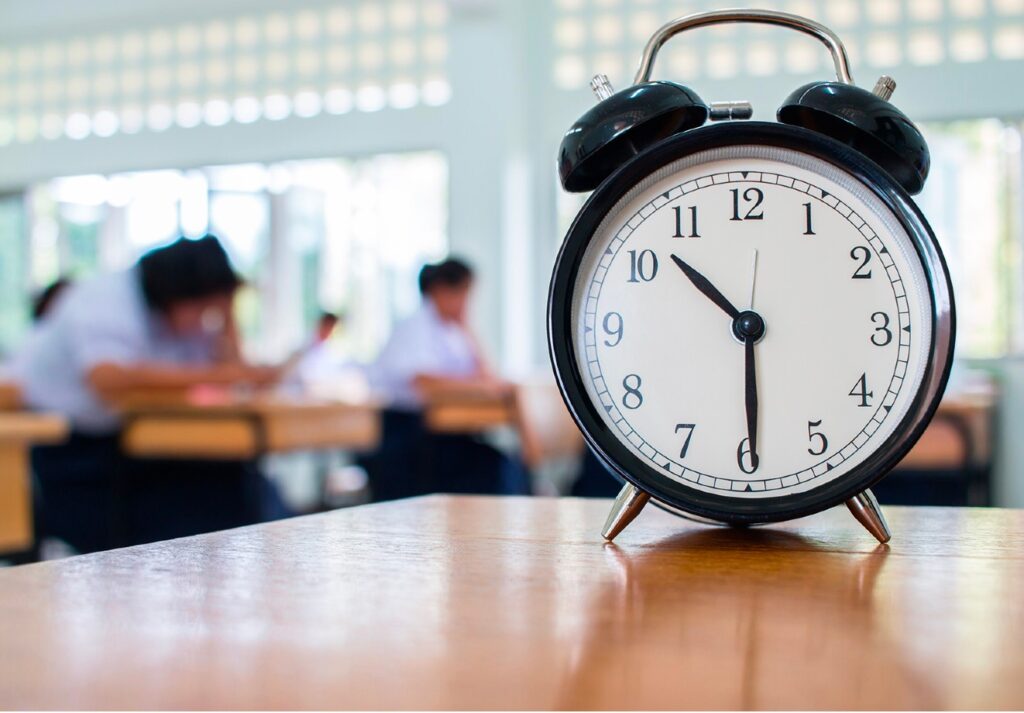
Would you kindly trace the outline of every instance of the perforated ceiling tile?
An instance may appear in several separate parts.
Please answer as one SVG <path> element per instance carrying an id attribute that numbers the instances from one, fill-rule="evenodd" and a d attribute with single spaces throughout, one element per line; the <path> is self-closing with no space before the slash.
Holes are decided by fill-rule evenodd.
<path id="1" fill-rule="evenodd" d="M 1019 60 L 1024 56 L 1024 31 L 1014 19 L 1024 19 L 1024 0 L 765 0 L 754 5 L 811 17 L 829 25 L 843 37 L 852 61 L 888 71 L 901 65 L 936 66 L 948 63 Z M 551 33 L 554 55 L 550 78 L 557 89 L 580 90 L 596 72 L 607 74 L 616 88 L 630 83 L 644 43 L 661 24 L 682 15 L 737 5 L 724 0 L 650 0 L 627 2 L 604 0 L 557 0 Z M 703 78 L 724 80 L 768 76 L 781 72 L 802 76 L 830 70 L 829 57 L 811 42 L 761 26 L 728 26 L 695 31 L 681 44 L 668 43 L 660 66 L 663 76 L 670 74 L 690 82 Z"/>
<path id="2" fill-rule="evenodd" d="M 0 49 L 0 144 L 69 138 L 103 137 L 142 130 L 161 131 L 171 127 L 216 126 L 321 114 L 408 108 L 421 104 L 436 106 L 449 102 L 452 92 L 447 69 L 449 46 L 447 4 L 439 0 L 352 0 L 334 5 L 296 6 L 267 13 L 215 18 L 163 27 L 136 28 L 122 32 L 55 38 Z M 609 37 L 621 28 L 605 25 L 603 32 Z"/>

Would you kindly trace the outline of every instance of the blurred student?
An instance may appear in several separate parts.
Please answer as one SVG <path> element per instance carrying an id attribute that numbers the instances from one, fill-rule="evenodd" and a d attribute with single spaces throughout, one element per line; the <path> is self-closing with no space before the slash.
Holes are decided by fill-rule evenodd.
<path id="1" fill-rule="evenodd" d="M 61 277 L 45 287 L 31 297 L 30 310 L 33 330 L 51 311 L 59 296 L 66 292 L 66 288 L 72 283 L 67 278 Z M 20 347 L 3 356 L 3 361 L 0 365 L 0 378 L 6 382 L 16 381 L 17 366 L 21 360 L 24 347 Z"/>
<path id="2" fill-rule="evenodd" d="M 423 303 L 416 313 L 397 325 L 370 372 L 371 382 L 387 405 L 384 420 L 383 443 L 370 469 L 376 499 L 388 499 L 427 492 L 529 493 L 528 467 L 537 464 L 535 440 L 527 422 L 517 422 L 523 459 L 510 460 L 494 448 L 469 435 L 441 435 L 429 433 L 423 424 L 422 411 L 431 400 L 464 396 L 481 396 L 508 400 L 514 407 L 518 396 L 515 386 L 496 377 L 489 367 L 468 325 L 467 314 L 475 276 L 468 264 L 454 257 L 423 267 L 418 278 Z"/>
<path id="3" fill-rule="evenodd" d="M 33 409 L 63 414 L 73 430 L 66 444 L 33 448 L 32 465 L 38 483 L 42 535 L 57 536 L 81 552 L 196 533 L 259 521 L 268 485 L 250 464 L 127 459 L 120 454 L 118 400 L 136 390 L 181 389 L 200 384 L 268 383 L 276 378 L 276 369 L 250 366 L 242 361 L 232 308 L 234 295 L 241 283 L 218 239 L 208 236 L 197 240 L 182 239 L 146 254 L 132 268 L 82 281 L 69 287 L 34 330 L 16 359 L 15 374 L 26 404 Z"/>
<path id="4" fill-rule="evenodd" d="M 370 395 L 365 366 L 353 360 L 339 343 L 338 334 L 344 323 L 344 318 L 336 314 L 324 311 L 317 317 L 310 340 L 287 361 L 285 374 L 281 386 L 281 391 L 317 398 L 338 399 L 358 402 L 367 400 Z"/>
<path id="5" fill-rule="evenodd" d="M 290 361 L 294 366 L 294 374 L 304 383 L 314 381 L 320 378 L 330 377 L 331 373 L 342 366 L 343 361 L 339 355 L 332 351 L 330 343 L 331 337 L 336 331 L 341 321 L 338 315 L 325 311 L 320 313 L 315 324 L 311 338 L 305 346 L 294 355 Z"/>
<path id="6" fill-rule="evenodd" d="M 334 333 L 340 322 L 340 317 L 336 314 L 331 312 L 323 311 L 318 317 L 315 328 L 312 347 L 322 346 L 327 343 Z"/>

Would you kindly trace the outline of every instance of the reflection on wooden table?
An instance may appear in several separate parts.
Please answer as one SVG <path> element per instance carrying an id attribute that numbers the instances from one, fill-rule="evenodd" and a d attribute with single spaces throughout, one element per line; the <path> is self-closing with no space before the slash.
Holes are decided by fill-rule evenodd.
<path id="1" fill-rule="evenodd" d="M 886 511 L 896 536 L 890 549 L 875 545 L 843 508 L 781 526 L 743 530 L 699 526 L 651 508 L 612 546 L 602 545 L 598 532 L 610 503 L 603 500 L 429 497 L 358 508 L 0 572 L 0 705 L 9 708 L 495 708 L 1019 708 L 1024 706 L 1024 617 L 1024 512 L 1000 510 L 890 508 Z"/>
<path id="2" fill-rule="evenodd" d="M 324 448 L 365 449 L 374 447 L 379 439 L 379 413 L 375 403 L 357 403 L 293 397 L 265 392 L 248 393 L 222 389 L 202 388 L 181 392 L 151 392 L 135 394 L 123 400 L 118 406 L 124 417 L 123 448 L 127 454 L 142 457 L 249 459 L 268 453 Z"/>
<path id="3" fill-rule="evenodd" d="M 772 529 L 709 529 L 688 531 L 659 540 L 653 546 L 635 551 L 606 545 L 606 564 L 617 572 L 618 581 L 601 589 L 585 608 L 594 614 L 595 636 L 581 644 L 578 657 L 569 666 L 559 708 L 601 708 L 607 698 L 621 696 L 621 678 L 637 684 L 629 707 L 657 709 L 673 701 L 680 707 L 704 709 L 799 708 L 809 699 L 820 709 L 871 706 L 899 708 L 914 701 L 935 705 L 934 699 L 914 697 L 920 684 L 912 667 L 891 659 L 875 610 L 876 585 L 890 555 L 882 544 L 863 554 L 830 557 L 830 548 L 798 533 Z M 887 681 L 875 690 L 854 682 Z M 844 686 L 837 677 L 851 678 Z"/>

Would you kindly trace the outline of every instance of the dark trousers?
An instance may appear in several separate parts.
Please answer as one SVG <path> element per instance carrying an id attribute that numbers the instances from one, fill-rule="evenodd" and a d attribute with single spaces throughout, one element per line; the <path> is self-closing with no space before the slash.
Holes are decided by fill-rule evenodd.
<path id="1" fill-rule="evenodd" d="M 600 498 L 615 497 L 622 488 L 622 483 L 606 469 L 587 446 L 584 451 L 579 474 L 571 487 L 570 495 L 580 497 L 596 497 Z"/>
<path id="2" fill-rule="evenodd" d="M 268 518 L 269 513 L 282 514 L 281 498 L 252 462 L 142 459 L 128 458 L 121 454 L 118 435 L 96 436 L 75 433 L 62 445 L 33 447 L 31 459 L 35 483 L 37 541 L 46 536 L 58 537 L 82 553 L 179 537 L 256 523 Z"/>
<path id="3" fill-rule="evenodd" d="M 530 494 L 531 488 L 529 472 L 518 459 L 510 458 L 493 447 L 471 435 L 431 433 L 425 426 L 421 413 L 386 409 L 382 415 L 382 439 L 377 450 L 360 458 L 359 463 L 367 470 L 374 502 L 434 493 L 487 494 Z"/>

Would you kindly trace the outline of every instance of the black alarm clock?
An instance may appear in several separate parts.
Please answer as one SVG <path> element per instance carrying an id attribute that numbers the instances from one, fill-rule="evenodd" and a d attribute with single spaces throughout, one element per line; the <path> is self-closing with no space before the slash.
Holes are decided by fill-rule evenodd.
<path id="1" fill-rule="evenodd" d="M 934 414 L 948 378 L 954 347 L 954 304 L 949 274 L 933 232 L 911 197 L 923 188 L 929 167 L 929 149 L 916 126 L 888 101 L 896 84 L 884 76 L 870 92 L 853 84 L 844 47 L 835 33 L 813 20 L 774 11 L 726 10 L 683 17 L 660 28 L 647 44 L 634 85 L 615 94 L 602 74 L 591 83 L 601 101 L 574 124 L 561 141 L 559 175 L 566 191 L 593 191 L 571 226 L 557 257 L 548 302 L 549 349 L 559 389 L 592 452 L 624 484 L 602 533 L 610 541 L 651 501 L 684 517 L 742 526 L 798 518 L 845 502 L 869 532 L 885 543 L 891 535 L 870 487 L 896 465 L 915 443 Z M 777 112 L 778 122 L 752 122 L 746 102 L 706 103 L 688 86 L 649 79 L 656 54 L 667 39 L 692 28 L 735 21 L 782 25 L 823 41 L 835 61 L 836 81 L 811 82 L 792 93 Z"/>

